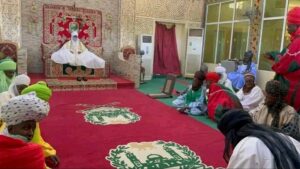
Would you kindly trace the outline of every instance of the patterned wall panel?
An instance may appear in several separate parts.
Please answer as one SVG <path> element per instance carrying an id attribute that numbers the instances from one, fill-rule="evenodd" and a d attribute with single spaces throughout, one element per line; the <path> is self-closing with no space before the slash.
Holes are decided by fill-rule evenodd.
<path id="1" fill-rule="evenodd" d="M 134 46 L 135 42 L 134 32 L 135 14 L 135 0 L 121 0 L 120 23 L 121 26 L 120 31 L 120 48 L 128 45 Z"/>
<path id="2" fill-rule="evenodd" d="M 21 46 L 21 12 L 20 14 L 21 1 L 19 0 L 0 0 L 0 5 L 1 11 L 0 16 L 1 20 L 0 32 L 1 37 L 0 39 L 12 41 L 18 44 L 18 46 Z"/>
<path id="3" fill-rule="evenodd" d="M 176 0 L 176 4 L 173 0 L 137 0 L 136 3 L 136 16 L 139 16 L 157 18 L 175 20 L 181 20 L 194 21 L 198 22 L 201 21 L 203 15 L 201 11 L 203 11 L 205 1 L 203 0 Z"/>
<path id="4" fill-rule="evenodd" d="M 66 5 L 71 6 L 75 4 L 76 7 L 83 8 L 100 10 L 102 13 L 102 17 L 103 21 L 102 26 L 102 43 L 104 51 L 102 58 L 110 60 L 115 54 L 118 48 L 119 36 L 118 37 L 119 27 L 119 0 L 70 0 L 66 1 L 58 0 L 22 0 L 22 40 L 23 44 L 28 50 L 28 62 L 32 65 L 29 69 L 29 72 L 42 72 L 42 67 L 41 52 L 40 48 L 42 40 L 43 34 L 42 29 L 43 23 L 42 12 L 43 8 L 43 4 L 51 4 Z"/>
<path id="5" fill-rule="evenodd" d="M 202 1 L 193 1 L 188 4 L 187 13 L 186 17 L 185 18 L 186 20 L 198 22 L 202 22 L 203 18 L 205 14 L 205 1 L 201 0 Z"/>
<path id="6" fill-rule="evenodd" d="M 135 24 L 135 34 L 137 38 L 137 35 L 144 34 L 148 34 L 152 35 L 154 30 L 154 20 L 151 18 L 136 17 Z"/>
<path id="7" fill-rule="evenodd" d="M 250 38 L 249 49 L 251 49 L 254 54 L 255 52 L 255 56 L 257 56 L 258 50 L 260 29 L 262 16 L 261 13 L 262 9 L 262 5 L 261 0 L 255 0 L 255 2 L 253 6 L 254 10 L 253 12 L 253 16 L 251 16 L 250 23 Z M 255 59 L 257 59 L 256 57 Z"/>

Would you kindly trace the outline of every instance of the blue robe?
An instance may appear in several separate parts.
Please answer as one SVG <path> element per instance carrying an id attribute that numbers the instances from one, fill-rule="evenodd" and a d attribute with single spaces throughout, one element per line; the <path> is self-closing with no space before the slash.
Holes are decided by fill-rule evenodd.
<path id="1" fill-rule="evenodd" d="M 252 62 L 250 68 L 250 70 L 246 71 L 247 67 L 247 65 L 241 64 L 243 65 L 239 65 L 237 70 L 234 72 L 232 72 L 228 73 L 228 79 L 231 80 L 232 84 L 232 85 L 234 88 L 239 90 L 240 89 L 244 86 L 245 83 L 244 78 L 244 74 L 246 73 L 250 73 L 254 75 L 256 77 L 257 70 L 256 69 L 256 64 Z"/>

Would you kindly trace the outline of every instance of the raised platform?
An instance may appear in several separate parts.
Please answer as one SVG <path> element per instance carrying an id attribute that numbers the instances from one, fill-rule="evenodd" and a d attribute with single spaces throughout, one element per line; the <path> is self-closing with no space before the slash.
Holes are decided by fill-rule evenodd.
<path id="1" fill-rule="evenodd" d="M 102 79 L 96 78 L 91 78 L 87 80 L 89 81 L 77 81 L 76 78 L 47 78 L 42 74 L 29 74 L 29 75 L 31 79 L 31 83 L 35 83 L 42 80 L 47 82 L 48 86 L 54 91 L 63 91 L 94 90 L 114 89 L 129 88 L 134 88 L 134 83 L 131 81 L 115 75 L 110 75 L 110 77 L 108 78 L 100 78 Z"/>

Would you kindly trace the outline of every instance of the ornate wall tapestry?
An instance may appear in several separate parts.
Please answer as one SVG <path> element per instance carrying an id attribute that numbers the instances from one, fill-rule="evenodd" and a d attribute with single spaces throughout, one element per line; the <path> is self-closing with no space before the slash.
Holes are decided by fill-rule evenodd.
<path id="1" fill-rule="evenodd" d="M 94 53 L 98 56 L 102 57 L 102 15 L 101 11 L 91 9 L 79 8 L 73 6 L 69 6 L 48 4 L 44 4 L 43 9 L 43 34 L 42 55 L 44 62 L 44 72 L 47 77 L 75 77 L 79 76 L 94 77 L 107 77 L 109 74 L 109 64 L 107 60 L 104 69 L 92 69 L 94 70 L 88 68 L 84 70 L 79 67 L 74 67 L 74 68 L 67 64 L 62 66 L 63 65 L 55 63 L 50 59 L 52 53 L 56 51 L 66 42 L 70 40 L 72 31 L 78 30 L 78 36 L 80 40 L 90 51 Z"/>
<path id="2" fill-rule="evenodd" d="M 43 38 L 43 42 L 47 44 L 51 43 L 54 44 L 58 43 L 62 44 L 68 40 L 69 40 L 71 35 L 70 32 L 75 29 L 79 29 L 79 39 L 86 45 L 93 47 L 102 47 L 102 15 L 101 11 L 89 9 L 82 8 L 78 8 L 73 6 L 67 6 L 59 5 L 45 4 L 43 7 L 43 34 L 44 32 Z"/>

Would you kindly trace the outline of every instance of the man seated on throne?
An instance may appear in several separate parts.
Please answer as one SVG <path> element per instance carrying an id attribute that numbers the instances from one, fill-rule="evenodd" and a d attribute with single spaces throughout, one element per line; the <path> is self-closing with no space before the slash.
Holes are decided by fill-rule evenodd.
<path id="1" fill-rule="evenodd" d="M 105 61 L 101 58 L 89 51 L 79 39 L 78 36 L 78 32 L 74 30 L 71 34 L 71 40 L 65 43 L 62 48 L 52 54 L 51 59 L 52 60 L 57 63 L 62 64 L 69 64 L 72 66 L 83 66 L 87 68 L 95 69 L 100 68 L 104 68 L 105 66 Z M 84 77 L 77 77 L 78 82 L 79 81 L 84 80 L 84 81 L 88 80 Z"/>

